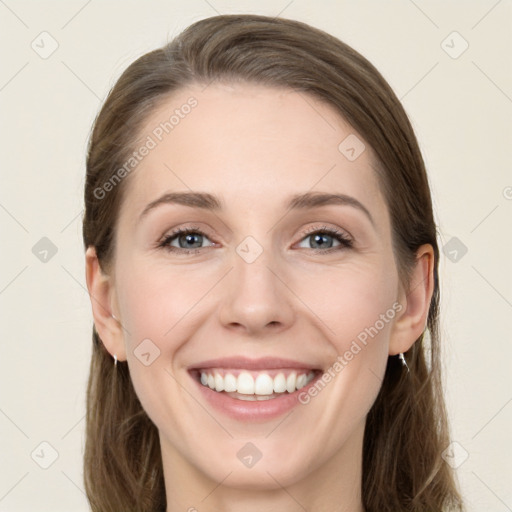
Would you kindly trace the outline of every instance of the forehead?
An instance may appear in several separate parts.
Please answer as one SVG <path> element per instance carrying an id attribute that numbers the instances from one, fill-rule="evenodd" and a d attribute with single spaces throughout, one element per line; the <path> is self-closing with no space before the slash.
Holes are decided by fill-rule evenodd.
<path id="1" fill-rule="evenodd" d="M 377 209 L 383 206 L 375 172 L 372 167 L 373 159 L 371 150 L 349 124 L 330 106 L 305 93 L 253 84 L 213 84 L 206 86 L 194 85 L 178 91 L 164 100 L 146 120 L 140 132 L 139 144 L 152 147 L 140 161 L 130 177 L 122 207 L 134 213 L 142 210 L 147 203 L 163 192 L 197 190 L 213 192 L 223 197 L 227 204 L 265 208 L 281 202 L 282 197 L 308 191 L 335 192 L 353 195 Z"/>

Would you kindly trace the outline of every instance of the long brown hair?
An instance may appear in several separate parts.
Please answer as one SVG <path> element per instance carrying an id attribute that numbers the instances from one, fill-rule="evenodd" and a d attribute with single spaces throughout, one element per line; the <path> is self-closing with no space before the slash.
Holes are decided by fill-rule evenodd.
<path id="1" fill-rule="evenodd" d="M 451 469 L 440 456 L 449 443 L 448 422 L 442 393 L 438 320 L 439 294 L 438 266 L 439 254 L 430 191 L 424 164 L 415 135 L 404 109 L 388 84 L 374 66 L 352 48 L 327 33 L 297 21 L 254 15 L 223 15 L 197 21 L 164 47 L 145 54 L 127 68 L 110 92 L 94 124 L 88 147 L 83 234 L 85 248 L 95 246 L 102 270 L 108 270 L 112 264 L 117 216 L 128 177 L 105 193 L 101 187 L 113 177 L 130 155 L 144 122 L 164 98 L 190 84 L 207 84 L 213 81 L 239 81 L 287 88 L 309 94 L 328 103 L 349 123 L 373 150 L 377 162 L 376 171 L 391 217 L 394 251 L 401 278 L 406 283 L 419 245 L 430 243 L 435 253 L 434 288 L 426 329 L 405 356 L 411 373 L 405 372 L 396 357 L 389 357 L 381 390 L 368 415 L 364 437 L 362 494 L 365 510 L 369 512 L 432 512 L 464 510 Z M 115 370 L 110 356 L 93 326 L 93 350 L 87 394 L 87 415 L 84 473 L 86 493 L 94 512 L 145 511 L 165 510 L 166 500 L 158 432 L 144 411 L 133 388 L 126 362 L 119 362 Z"/>

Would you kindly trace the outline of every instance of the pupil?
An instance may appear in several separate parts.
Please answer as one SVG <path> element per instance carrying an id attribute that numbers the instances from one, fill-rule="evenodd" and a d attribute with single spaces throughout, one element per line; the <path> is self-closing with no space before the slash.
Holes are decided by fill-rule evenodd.
<path id="1" fill-rule="evenodd" d="M 187 234 L 186 235 L 182 235 L 182 238 L 184 238 L 187 244 L 188 243 L 194 243 L 194 238 L 200 238 L 201 236 L 202 235 Z M 201 246 L 201 242 L 199 242 L 199 247 Z"/>
<path id="2" fill-rule="evenodd" d="M 314 235 L 315 244 L 318 244 L 319 241 L 321 246 L 326 244 L 322 244 L 321 240 L 326 238 L 330 238 L 330 236 L 328 235 L 322 235 L 316 234 L 318 235 Z M 327 245 L 329 245 L 328 243 Z"/>

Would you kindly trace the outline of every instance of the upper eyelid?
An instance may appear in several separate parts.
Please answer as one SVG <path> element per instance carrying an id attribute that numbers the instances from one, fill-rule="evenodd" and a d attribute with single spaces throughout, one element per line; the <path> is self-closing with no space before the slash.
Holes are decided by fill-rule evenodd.
<path id="1" fill-rule="evenodd" d="M 162 239 L 178 235 L 184 232 L 196 232 L 205 235 L 210 236 L 208 233 L 209 229 L 205 229 L 198 226 L 184 226 L 182 227 L 178 227 L 174 229 L 166 231 L 162 237 Z M 314 233 L 317 231 L 338 231 L 342 234 L 345 234 L 351 238 L 353 237 L 346 229 L 332 226 L 325 225 L 325 223 L 320 226 L 317 226 L 305 228 L 305 230 L 301 235 L 306 235 Z"/>
<path id="2" fill-rule="evenodd" d="M 322 226 L 316 227 L 307 228 L 303 235 L 303 236 L 307 236 L 313 233 L 326 231 L 336 233 L 334 234 L 342 235 L 353 240 L 353 236 L 346 229 L 338 227 L 328 226 L 324 224 Z"/>

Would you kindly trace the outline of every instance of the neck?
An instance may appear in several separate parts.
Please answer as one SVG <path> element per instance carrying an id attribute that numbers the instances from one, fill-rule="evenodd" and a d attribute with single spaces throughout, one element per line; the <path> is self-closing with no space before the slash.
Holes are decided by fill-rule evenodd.
<path id="1" fill-rule="evenodd" d="M 278 510 L 282 512 L 297 512 L 297 510 L 314 510 L 318 512 L 363 512 L 361 493 L 362 471 L 362 444 L 364 429 L 363 423 L 335 454 L 316 467 L 311 462 L 300 476 L 272 474 L 272 467 L 265 468 L 254 474 L 254 486 L 236 484 L 236 467 L 214 480 L 184 458 L 161 438 L 162 455 L 167 501 L 167 512 L 212 512 L 220 510 L 224 512 L 259 512 L 263 510 Z"/>

